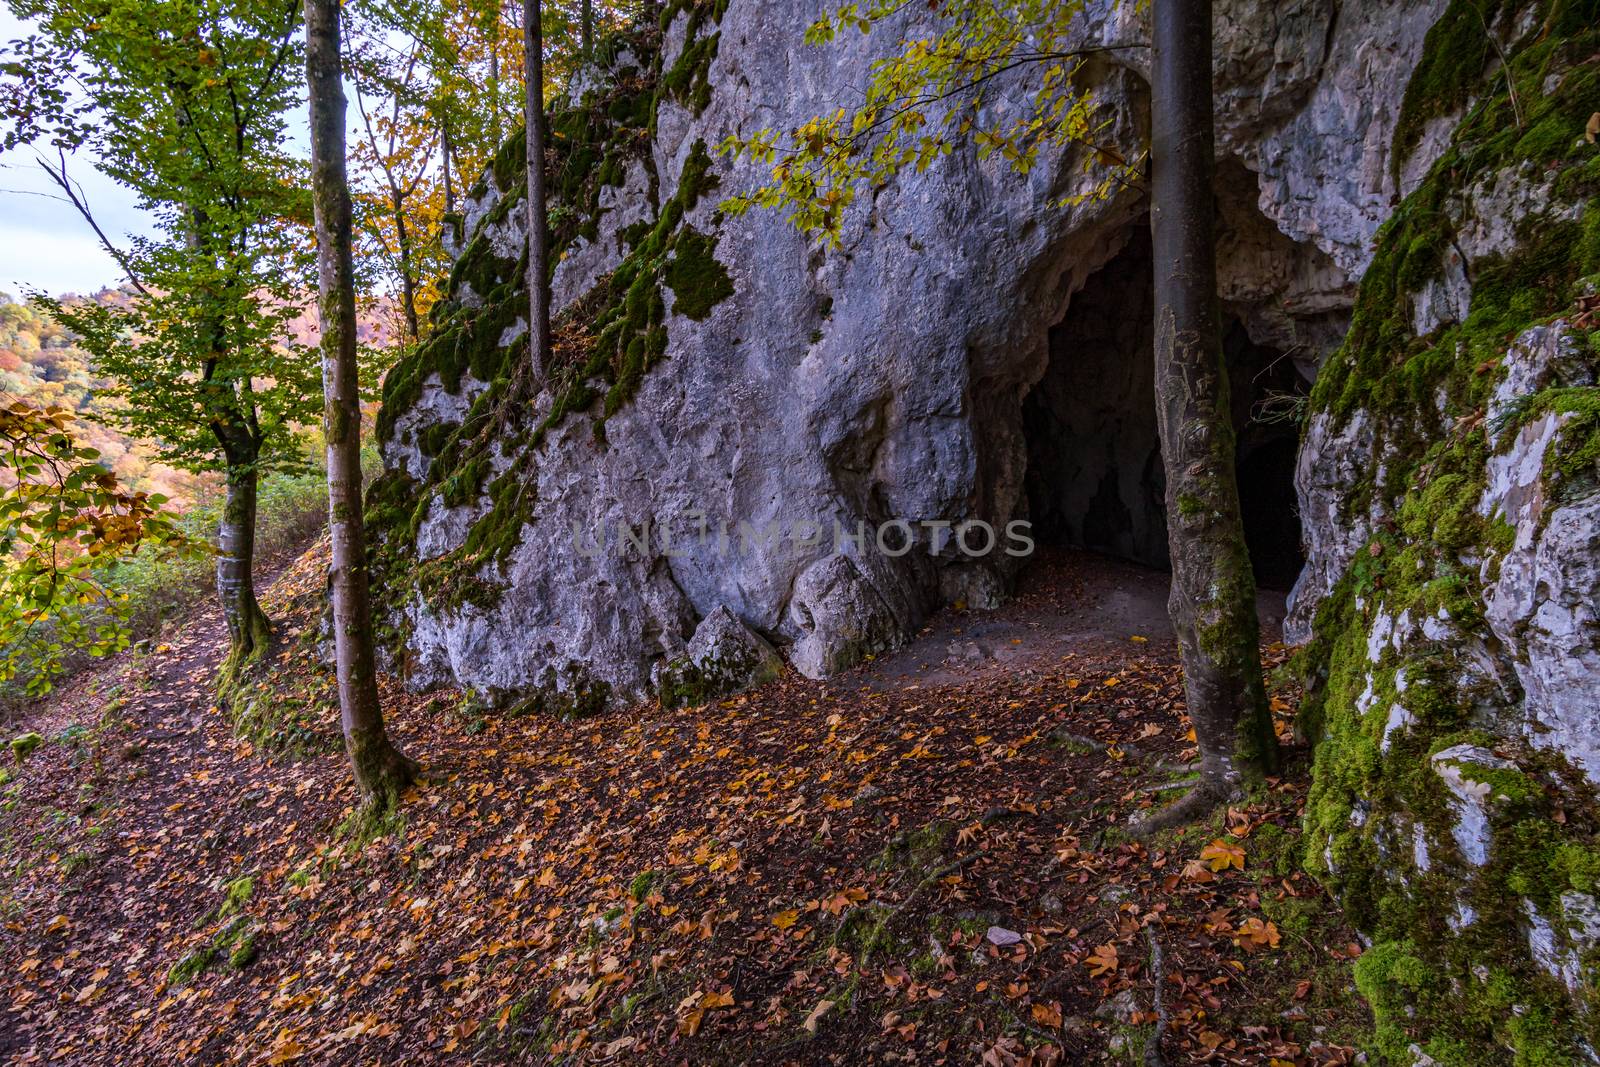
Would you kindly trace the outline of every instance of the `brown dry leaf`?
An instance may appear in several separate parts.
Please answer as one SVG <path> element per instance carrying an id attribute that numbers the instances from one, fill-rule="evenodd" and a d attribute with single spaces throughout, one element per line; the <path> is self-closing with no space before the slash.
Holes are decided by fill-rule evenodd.
<path id="1" fill-rule="evenodd" d="M 824 902 L 824 908 L 832 915 L 836 916 L 852 905 L 864 902 L 868 897 L 866 890 L 859 888 L 848 888 L 836 894 Z"/>
<path id="2" fill-rule="evenodd" d="M 806 1030 L 814 1035 L 817 1031 L 818 1022 L 822 1016 L 834 1006 L 834 1001 L 824 999 L 818 1002 L 806 1018 L 803 1025 Z"/>
<path id="3" fill-rule="evenodd" d="M 1091 975 L 1096 977 L 1117 971 L 1119 961 L 1116 947 L 1111 944 L 1104 944 L 1096 947 L 1085 962 L 1090 968 Z"/>
<path id="4" fill-rule="evenodd" d="M 1058 1029 L 1062 1024 L 1062 1013 L 1059 1003 L 1053 1001 L 1047 1004 L 1035 1003 L 1030 1010 L 1033 1020 L 1040 1025 L 1053 1029 Z"/>
<path id="5" fill-rule="evenodd" d="M 1267 947 L 1276 948 L 1280 942 L 1280 934 L 1275 924 L 1270 921 L 1264 922 L 1256 917 L 1250 917 L 1240 924 L 1235 940 L 1237 944 L 1251 951 Z"/>

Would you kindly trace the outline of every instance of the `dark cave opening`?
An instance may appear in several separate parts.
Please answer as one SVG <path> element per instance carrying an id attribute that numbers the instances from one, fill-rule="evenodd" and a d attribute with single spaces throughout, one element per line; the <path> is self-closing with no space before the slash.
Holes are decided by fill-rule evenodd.
<path id="1" fill-rule="evenodd" d="M 1159 449 L 1153 394 L 1153 282 L 1148 228 L 1142 223 L 1133 227 L 1127 245 L 1073 296 L 1066 316 L 1049 333 L 1049 361 L 1044 375 L 1023 401 L 1023 417 L 1028 456 L 1025 487 L 1034 534 L 1038 542 L 1084 548 L 1162 568 L 1169 567 L 1163 494 L 1165 481 Z M 1292 419 L 1278 417 L 1288 398 L 1304 394 L 1306 385 L 1282 350 L 1252 342 L 1241 323 L 1225 311 L 1223 348 L 1228 367 L 1237 450 L 1237 470 L 1245 533 L 1259 587 L 1287 591 L 1304 563 L 1293 481 L 1299 430 Z"/>

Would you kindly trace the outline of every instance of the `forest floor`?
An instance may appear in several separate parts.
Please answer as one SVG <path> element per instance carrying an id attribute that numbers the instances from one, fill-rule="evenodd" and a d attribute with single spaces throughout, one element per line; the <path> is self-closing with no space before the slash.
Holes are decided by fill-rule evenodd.
<path id="1" fill-rule="evenodd" d="M 793 676 L 716 705 L 671 711 L 646 706 L 574 721 L 494 715 L 449 692 L 417 696 L 385 683 L 391 734 L 427 773 L 387 826 L 358 827 L 328 680 L 314 653 L 323 559 L 318 547 L 287 569 L 266 600 L 283 636 L 272 666 L 229 714 L 214 704 L 211 677 L 226 635 L 213 611 L 144 653 L 129 653 L 7 727 L 45 740 L 0 783 L 0 1057 L 12 1062 L 943 1064 L 1140 1063 L 1153 1036 L 1168 1063 L 1349 1064 L 1369 1020 L 1350 980 L 1360 948 L 1321 889 L 1297 870 L 1306 753 L 1288 748 L 1284 775 L 1204 824 L 1139 842 L 1125 831 L 1132 813 L 1176 795 L 1193 755 L 1159 577 L 1088 555 L 1050 555 L 1026 574 L 1020 595 L 1000 611 L 941 615 L 911 648 L 824 683 Z M 1297 692 L 1277 684 L 1273 704 L 1288 737 Z M 1269 668 L 1287 654 L 1267 645 Z"/>

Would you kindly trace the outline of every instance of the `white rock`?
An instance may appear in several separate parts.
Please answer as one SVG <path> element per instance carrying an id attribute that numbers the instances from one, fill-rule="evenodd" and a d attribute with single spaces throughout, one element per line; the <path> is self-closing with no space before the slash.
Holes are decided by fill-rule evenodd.
<path id="1" fill-rule="evenodd" d="M 1445 749 L 1433 755 L 1431 761 L 1432 768 L 1452 794 L 1451 806 L 1456 818 L 1452 828 L 1452 834 L 1463 858 L 1472 866 L 1483 867 L 1488 861 L 1492 838 L 1491 809 L 1496 795 L 1488 784 L 1473 779 L 1464 769 L 1477 766 L 1492 769 L 1515 769 L 1515 764 L 1498 756 L 1479 746 L 1463 744 Z"/>

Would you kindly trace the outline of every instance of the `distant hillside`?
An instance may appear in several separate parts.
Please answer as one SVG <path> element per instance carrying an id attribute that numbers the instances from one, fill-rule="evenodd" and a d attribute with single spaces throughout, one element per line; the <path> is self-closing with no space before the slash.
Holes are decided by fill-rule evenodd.
<path id="1" fill-rule="evenodd" d="M 124 483 L 134 489 L 167 495 L 181 509 L 194 503 L 204 491 L 203 477 L 166 467 L 154 459 L 158 449 L 149 442 L 133 440 L 106 424 L 113 401 L 103 393 L 109 383 L 92 370 L 89 353 L 78 347 L 75 336 L 39 309 L 0 291 L 0 393 L 18 396 L 41 406 L 58 405 L 79 413 L 78 434 L 85 444 L 96 449 Z M 118 290 L 106 289 L 82 299 L 109 304 L 126 298 Z"/>
<path id="2" fill-rule="evenodd" d="M 115 401 L 104 393 L 109 381 L 95 373 L 89 353 L 77 346 L 76 337 L 41 310 L 0 291 L 0 395 L 18 396 L 41 406 L 59 405 L 79 413 L 78 433 L 85 444 L 96 449 L 124 483 L 137 490 L 163 494 L 184 511 L 212 491 L 214 478 L 169 468 L 155 459 L 159 449 L 151 442 L 130 438 L 109 425 Z M 362 313 L 358 337 L 362 344 L 384 349 L 393 339 L 392 314 L 384 301 Z M 307 309 L 289 323 L 292 340 L 300 344 L 315 344 L 320 339 L 315 306 L 308 301 Z M 82 298 L 68 293 L 63 301 L 84 300 L 108 305 L 128 300 L 126 292 L 107 288 Z"/>

